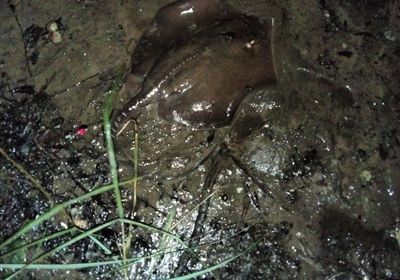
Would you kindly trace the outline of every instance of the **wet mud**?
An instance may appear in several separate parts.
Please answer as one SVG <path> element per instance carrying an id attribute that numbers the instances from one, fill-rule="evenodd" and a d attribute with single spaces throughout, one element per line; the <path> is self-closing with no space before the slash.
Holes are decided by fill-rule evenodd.
<path id="1" fill-rule="evenodd" d="M 161 279 L 186 274 L 222 261 L 257 243 L 256 248 L 206 277 L 224 279 L 400 279 L 400 197 L 399 124 L 400 6 L 398 1 L 246 1 L 190 0 L 177 2 L 200 10 L 187 20 L 173 1 L 84 1 L 7 1 L 0 2 L 0 184 L 2 191 L 0 195 L 0 240 L 7 239 L 28 221 L 34 219 L 54 205 L 111 182 L 103 132 L 101 111 L 111 82 L 122 72 L 126 78 L 114 110 L 119 129 L 131 118 L 135 119 L 114 138 L 121 180 L 133 178 L 135 161 L 132 146 L 139 148 L 137 202 L 134 206 L 132 188 L 122 188 L 124 207 L 129 218 L 162 228 L 166 225 L 169 213 L 176 211 L 174 232 L 193 247 L 201 262 L 190 254 L 179 251 L 159 259 L 153 274 L 147 275 L 152 263 L 144 261 L 131 267 L 130 279 Z M 61 230 L 66 224 L 88 229 L 118 216 L 111 191 L 66 209 L 68 218 L 58 215 L 25 236 L 26 241 Z M 66 271 L 26 270 L 19 279 L 124 279 L 121 274 L 106 267 Z M 88 238 L 46 259 L 46 263 L 79 262 L 94 262 L 108 259 L 106 254 Z M 131 257 L 155 252 L 161 237 L 137 228 L 130 249 Z M 120 237 L 117 227 L 100 231 L 99 239 L 117 256 Z M 51 250 L 62 238 L 43 244 L 43 250 Z M 216 108 L 207 111 L 196 103 L 212 103 Z M 252 76 L 241 65 L 256 66 Z M 253 57 L 254 53 L 267 59 L 261 62 Z M 178 88 L 185 80 L 191 85 L 187 88 Z M 155 88 L 163 94 L 150 95 Z M 236 76 L 244 79 L 230 82 Z M 139 141 L 133 144 L 136 133 Z M 202 7 L 207 2 L 212 8 Z M 253 33 L 245 32 L 250 26 Z M 234 108 L 226 114 L 232 103 Z"/>

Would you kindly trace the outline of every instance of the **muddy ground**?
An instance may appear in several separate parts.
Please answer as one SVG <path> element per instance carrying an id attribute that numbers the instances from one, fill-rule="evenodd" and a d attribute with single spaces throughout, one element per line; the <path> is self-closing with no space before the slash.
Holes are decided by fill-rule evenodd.
<path id="1" fill-rule="evenodd" d="M 196 248 L 202 264 L 181 251 L 165 257 L 158 262 L 150 278 L 157 279 L 182 275 L 237 254 L 261 239 L 256 249 L 214 273 L 221 279 L 400 279 L 400 175 L 399 98 L 400 54 L 400 4 L 397 0 L 387 1 L 370 0 L 356 1 L 293 0 L 271 1 L 230 1 L 246 13 L 275 20 L 274 46 L 279 85 L 248 95 L 230 126 L 219 129 L 197 130 L 169 123 L 159 118 L 152 107 L 146 108 L 137 121 L 139 141 L 139 169 L 138 202 L 132 210 L 132 189 L 123 188 L 124 207 L 129 218 L 163 228 L 172 209 L 176 209 L 176 220 L 185 217 L 172 231 Z M 53 204 L 63 202 L 111 181 L 102 128 L 101 114 L 106 92 L 114 79 L 129 63 L 133 48 L 159 8 L 171 1 L 117 1 L 89 0 L 53 1 L 0 1 L 0 148 L 39 181 L 49 195 L 45 196 L 33 186 L 32 181 L 2 154 L 0 173 L 0 241 L 10 237 L 25 223 L 46 211 Z M 67 209 L 71 220 L 83 230 L 117 217 L 112 192 Z M 25 271 L 18 279 L 114 279 L 123 276 L 105 266 L 94 269 L 67 271 Z M 88 238 L 47 259 L 46 263 L 95 262 L 109 258 Z M 130 179 L 132 174 L 132 149 L 133 129 L 115 138 L 121 178 Z M 157 249 L 159 237 L 137 229 L 130 249 L 133 257 Z M 58 217 L 47 222 L 25 238 L 29 240 L 63 229 L 63 223 L 72 224 Z M 100 238 L 118 256 L 118 229 L 112 228 L 101 232 Z M 146 279 L 150 262 L 143 262 L 130 269 L 130 279 Z M 262 119 L 262 125 L 251 131 L 246 130 L 250 122 Z M 122 90 L 119 107 L 129 98 Z M 87 126 L 87 134 L 77 135 L 77 129 Z M 42 244 L 48 251 L 56 242 Z M 50 28 L 51 22 L 57 26 L 56 32 Z"/>

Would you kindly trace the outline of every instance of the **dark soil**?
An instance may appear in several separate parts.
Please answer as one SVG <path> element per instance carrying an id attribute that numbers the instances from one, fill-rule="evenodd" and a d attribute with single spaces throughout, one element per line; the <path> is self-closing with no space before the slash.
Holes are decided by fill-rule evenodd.
<path id="1" fill-rule="evenodd" d="M 175 222 L 183 220 L 171 231 L 194 247 L 202 263 L 187 253 L 177 252 L 160 259 L 150 274 L 151 261 L 144 261 L 129 268 L 130 279 L 158 279 L 182 275 L 222 261 L 259 242 L 254 250 L 216 271 L 215 276 L 221 279 L 400 279 L 400 123 L 400 2 L 396 0 L 332 1 L 316 0 L 294 1 L 235 1 L 231 3 L 247 13 L 265 18 L 275 18 L 274 46 L 278 80 L 278 86 L 253 92 L 243 101 L 231 125 L 220 129 L 198 130 L 169 123 L 159 118 L 155 107 L 145 108 L 136 121 L 139 140 L 139 167 L 138 202 L 132 210 L 132 189 L 122 188 L 124 206 L 128 217 L 163 229 L 170 211 L 176 210 Z M 129 62 L 132 50 L 158 9 L 170 1 L 161 0 L 117 1 L 24 1 L 0 1 L 0 189 L 0 241 L 6 240 L 25 224 L 57 204 L 111 182 L 104 139 L 101 114 L 106 92 L 114 79 Z M 58 215 L 25 236 L 23 241 L 30 241 L 74 225 L 86 230 L 118 216 L 111 191 L 66 209 L 66 215 Z M 27 270 L 17 277 L 23 279 L 123 279 L 123 275 L 109 267 L 64 271 Z M 96 262 L 110 259 L 91 239 L 86 239 L 46 259 L 43 263 L 68 263 Z M 121 180 L 130 179 L 133 173 L 132 150 L 133 129 L 115 138 Z M 160 236 L 141 229 L 134 229 L 129 258 L 154 252 L 160 244 Z M 107 228 L 97 236 L 115 256 L 119 256 L 120 228 Z M 42 250 L 50 250 L 68 238 L 64 237 L 42 244 Z M 122 91 L 117 109 L 129 98 L 129 93 Z M 56 23 L 61 41 L 56 41 L 54 32 L 48 26 Z M 43 188 L 43 193 L 22 169 L 28 172 Z M 1 258 L 1 263 L 14 262 L 9 258 Z M 12 271 L 1 269 L 0 275 L 7 275 Z M 36 252 L 27 252 L 28 259 Z"/>

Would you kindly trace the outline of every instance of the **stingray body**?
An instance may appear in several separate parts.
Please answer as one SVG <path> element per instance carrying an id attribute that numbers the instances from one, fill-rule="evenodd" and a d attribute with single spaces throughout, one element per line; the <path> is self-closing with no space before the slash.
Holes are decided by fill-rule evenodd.
<path id="1" fill-rule="evenodd" d="M 133 52 L 130 73 L 127 77 L 126 87 L 129 92 L 132 77 L 143 77 L 143 82 L 140 89 L 116 116 L 116 123 L 120 124 L 131 118 L 136 117 L 139 109 L 152 103 L 157 103 L 159 116 L 168 121 L 197 128 L 213 128 L 225 126 L 229 123 L 241 101 L 249 92 L 260 86 L 274 84 L 276 81 L 271 42 L 271 21 L 266 21 L 240 12 L 221 0 L 179 0 L 160 9 L 147 30 L 143 34 Z"/>

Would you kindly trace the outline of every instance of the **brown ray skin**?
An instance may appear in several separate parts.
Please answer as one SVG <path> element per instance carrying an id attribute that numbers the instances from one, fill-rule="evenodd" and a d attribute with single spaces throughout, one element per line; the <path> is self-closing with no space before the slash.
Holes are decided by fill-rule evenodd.
<path id="1" fill-rule="evenodd" d="M 271 53 L 267 52 L 269 43 L 257 42 L 250 46 L 241 39 L 233 39 L 228 42 L 223 41 L 206 48 L 198 57 L 186 65 L 182 66 L 179 73 L 165 85 L 166 92 L 174 92 L 167 98 L 162 98 L 159 102 L 159 115 L 166 120 L 200 128 L 213 128 L 225 126 L 229 123 L 244 96 L 254 89 L 260 86 L 275 83 L 275 74 L 273 66 Z M 176 90 L 176 86 L 186 83 L 190 83 L 191 87 L 187 92 L 182 93 Z"/>
<path id="2" fill-rule="evenodd" d="M 213 128 L 227 125 L 244 96 L 253 89 L 263 85 L 272 84 L 276 82 L 271 43 L 271 22 L 262 20 L 255 17 L 242 14 L 226 5 L 224 1 L 208 0 L 192 1 L 177 1 L 160 9 L 150 27 L 143 35 L 134 51 L 131 74 L 127 76 L 126 89 L 130 88 L 129 83 L 133 80 L 132 76 L 144 75 L 145 77 L 141 90 L 133 97 L 117 115 L 116 123 L 123 123 L 128 119 L 135 117 L 139 108 L 155 102 L 159 104 L 159 116 L 168 121 L 177 122 L 199 128 Z M 187 8 L 192 4 L 194 13 L 182 19 L 181 11 Z M 200 27 L 200 31 L 196 33 L 189 28 L 194 24 Z M 184 40 L 178 37 L 181 33 L 186 35 Z M 184 90 L 183 84 L 190 85 L 188 90 Z M 154 89 L 159 90 L 154 94 L 150 94 Z M 144 45 L 151 46 L 144 51 Z M 207 9 L 207 4 L 211 5 L 212 9 Z M 173 20 L 174 16 L 179 18 Z"/>
<path id="3" fill-rule="evenodd" d="M 183 44 L 189 41 L 194 36 L 203 33 L 208 33 L 213 24 L 222 20 L 226 20 L 240 16 L 240 13 L 225 1 L 221 0 L 179 0 L 166 5 L 159 9 L 150 25 L 146 30 L 139 40 L 132 55 L 131 64 L 131 72 L 138 75 L 145 75 L 156 59 L 165 52 L 177 45 Z M 193 7 L 193 13 L 182 13 L 189 10 Z"/>

